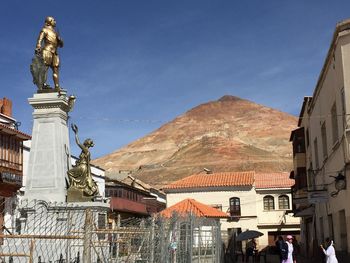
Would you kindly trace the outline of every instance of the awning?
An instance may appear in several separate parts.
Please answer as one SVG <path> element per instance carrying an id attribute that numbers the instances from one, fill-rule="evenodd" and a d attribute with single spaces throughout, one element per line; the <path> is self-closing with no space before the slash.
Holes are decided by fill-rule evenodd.
<path id="1" fill-rule="evenodd" d="M 147 215 L 149 214 L 147 210 L 146 204 L 141 203 L 126 199 L 122 198 L 115 197 L 111 197 L 110 204 L 110 208 L 115 211 L 121 212 L 125 212 L 138 214 Z"/>
<path id="2" fill-rule="evenodd" d="M 312 206 L 309 207 L 299 211 L 297 211 L 294 213 L 294 217 L 304 217 L 313 216 L 315 212 L 315 208 Z"/>

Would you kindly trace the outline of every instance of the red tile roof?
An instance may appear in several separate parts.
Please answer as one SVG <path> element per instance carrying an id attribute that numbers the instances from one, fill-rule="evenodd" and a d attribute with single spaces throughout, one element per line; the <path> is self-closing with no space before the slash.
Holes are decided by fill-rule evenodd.
<path id="1" fill-rule="evenodd" d="M 171 217 L 171 215 L 175 212 L 181 215 L 185 215 L 191 213 L 199 217 L 218 218 L 227 218 L 228 216 L 227 214 L 217 209 L 201 203 L 197 201 L 194 199 L 185 199 L 164 210 L 159 213 L 162 216 L 167 217 Z"/>
<path id="2" fill-rule="evenodd" d="M 0 122 L 0 131 L 1 131 L 7 134 L 14 135 L 19 138 L 23 140 L 27 140 L 31 139 L 31 136 L 20 131 L 12 128 L 4 124 L 1 124 Z"/>
<path id="3" fill-rule="evenodd" d="M 245 186 L 249 186 L 253 185 L 254 181 L 254 174 L 253 170 L 248 172 L 227 172 L 207 174 L 196 174 L 174 182 L 164 187 L 164 190 L 169 189 L 192 188 L 210 187 Z"/>
<path id="4" fill-rule="evenodd" d="M 256 189 L 277 188 L 289 188 L 295 184 L 294 180 L 289 178 L 289 173 L 259 173 L 255 174 L 255 185 Z"/>

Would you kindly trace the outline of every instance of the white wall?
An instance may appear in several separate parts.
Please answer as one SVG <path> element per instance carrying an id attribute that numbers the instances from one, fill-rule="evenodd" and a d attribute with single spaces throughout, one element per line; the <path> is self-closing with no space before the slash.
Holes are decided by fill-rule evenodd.
<path id="1" fill-rule="evenodd" d="M 292 202 L 291 198 L 290 189 L 265 189 L 267 190 L 258 189 L 256 197 L 257 206 L 257 210 L 259 215 L 258 222 L 259 225 L 280 225 L 284 224 L 285 225 L 300 224 L 300 218 L 294 217 L 292 213 L 287 214 L 285 209 L 279 209 L 278 202 L 278 197 L 282 195 L 288 196 L 289 200 L 289 210 L 292 210 Z M 275 210 L 264 210 L 264 206 L 263 199 L 266 196 L 270 196 L 274 197 Z"/>
<path id="2" fill-rule="evenodd" d="M 261 249 L 268 245 L 268 231 L 284 231 L 285 227 L 288 227 L 287 230 L 300 230 L 300 227 L 290 227 L 287 225 L 299 224 L 300 222 L 299 218 L 295 218 L 290 215 L 285 215 L 285 210 L 263 211 L 263 197 L 265 196 L 266 192 L 261 193 L 257 193 L 254 187 L 244 188 L 233 188 L 232 191 L 218 191 L 220 190 L 212 191 L 191 192 L 175 193 L 167 193 L 167 208 L 187 198 L 192 198 L 199 202 L 210 206 L 218 204 L 222 206 L 222 211 L 227 212 L 229 208 L 229 199 L 232 197 L 236 197 L 240 198 L 241 210 L 241 218 L 236 222 L 230 222 L 226 219 L 220 219 L 221 226 L 221 230 L 226 233 L 228 228 L 241 228 L 242 231 L 249 230 L 257 230 L 265 234 L 263 236 L 258 238 L 258 245 Z M 272 192 L 267 192 L 267 194 L 276 196 L 277 208 L 278 206 L 278 201 L 277 197 L 281 194 L 287 194 L 285 189 L 279 190 L 272 189 Z M 268 228 L 263 228 L 259 227 L 259 224 L 265 224 L 264 227 L 268 224 Z M 281 223 L 281 218 L 284 214 L 285 220 Z M 287 195 L 291 198 L 290 193 Z"/>
<path id="3" fill-rule="evenodd" d="M 316 204 L 315 216 L 314 219 L 316 223 L 317 235 L 318 242 L 322 241 L 321 239 L 331 235 L 331 231 L 328 225 L 328 215 L 332 215 L 333 219 L 334 234 L 333 239 L 340 249 L 341 237 L 344 233 L 350 233 L 350 190 L 342 190 L 336 197 L 331 197 L 331 193 L 336 191 L 333 176 L 337 176 L 340 171 L 345 175 L 348 182 L 350 182 L 350 172 L 343 170 L 349 158 L 349 143 L 350 133 L 346 131 L 346 126 L 350 128 L 350 61 L 350 36 L 349 32 L 342 32 L 339 37 L 335 49 L 323 75 L 317 91 L 313 99 L 313 105 L 310 112 L 310 146 L 307 150 L 308 156 L 312 156 L 314 175 L 316 185 L 319 189 L 323 188 L 327 189 L 329 196 L 329 201 L 326 203 Z M 335 101 L 337 110 L 338 135 L 338 142 L 333 144 L 331 109 Z M 327 145 L 328 156 L 324 158 L 323 153 L 321 131 L 321 126 L 324 121 L 326 123 Z M 346 218 L 346 232 L 340 223 L 339 214 L 340 210 L 345 210 Z M 347 234 L 347 251 L 350 252 L 350 234 Z M 316 137 L 318 141 L 318 152 L 316 153 L 313 142 Z M 342 91 L 343 87 L 345 92 L 345 104 L 343 106 Z M 315 155 L 317 154 L 320 165 L 316 168 Z M 343 113 L 343 107 L 347 108 L 344 117 Z M 323 218 L 323 224 L 320 223 L 320 218 Z"/>

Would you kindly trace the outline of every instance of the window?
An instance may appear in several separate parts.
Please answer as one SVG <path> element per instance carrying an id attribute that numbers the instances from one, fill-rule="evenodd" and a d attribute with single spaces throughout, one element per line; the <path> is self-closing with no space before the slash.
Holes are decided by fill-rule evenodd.
<path id="1" fill-rule="evenodd" d="M 306 129 L 306 144 L 308 148 L 309 146 L 309 142 L 310 144 L 309 139 L 309 131 L 310 130 Z"/>
<path id="2" fill-rule="evenodd" d="M 327 141 L 326 126 L 324 121 L 321 127 L 321 133 L 322 141 L 323 157 L 326 158 L 327 158 L 328 154 L 327 149 Z"/>
<path id="3" fill-rule="evenodd" d="M 315 183 L 314 178 L 315 180 L 314 175 L 312 168 L 312 162 L 310 162 L 308 171 L 307 172 L 308 180 L 307 178 L 308 190 L 314 190 Z"/>
<path id="4" fill-rule="evenodd" d="M 342 109 L 343 125 L 343 129 L 345 128 L 347 120 L 346 115 L 347 117 L 346 113 L 346 109 L 345 98 L 344 88 L 342 88 L 341 93 Z"/>
<path id="5" fill-rule="evenodd" d="M 340 247 L 341 251 L 347 251 L 347 228 L 346 230 L 347 224 L 346 219 L 345 210 L 341 210 L 340 212 L 339 210 L 339 223 L 340 241 Z"/>
<path id="6" fill-rule="evenodd" d="M 333 146 L 338 140 L 338 119 L 336 107 L 336 103 L 334 103 L 331 109 L 332 126 L 332 132 Z"/>
<path id="7" fill-rule="evenodd" d="M 293 150 L 293 156 L 298 153 L 305 153 L 305 136 L 304 127 L 293 130 Z"/>
<path id="8" fill-rule="evenodd" d="M 321 240 L 324 240 L 324 226 L 323 217 L 320 217 L 319 220 L 319 231 Z"/>
<path id="9" fill-rule="evenodd" d="M 328 236 L 333 239 L 334 237 L 334 231 L 333 218 L 331 213 L 329 216 L 328 214 L 328 231 L 329 235 Z"/>
<path id="10" fill-rule="evenodd" d="M 233 241 L 233 238 L 237 236 L 241 233 L 242 233 L 242 229 L 239 227 L 237 228 L 227 228 L 227 236 L 230 237 L 229 243 Z M 236 249 L 236 251 L 242 251 L 242 241 L 236 241 L 236 243 L 234 245 Z"/>
<path id="11" fill-rule="evenodd" d="M 285 210 L 289 209 L 289 197 L 286 195 L 282 195 L 278 197 L 279 207 L 279 209 L 283 209 Z"/>
<path id="12" fill-rule="evenodd" d="M 264 206 L 264 210 L 274 210 L 275 208 L 274 201 L 274 197 L 272 196 L 265 196 L 263 199 Z"/>
<path id="13" fill-rule="evenodd" d="M 298 167 L 295 179 L 295 185 L 297 188 L 298 189 L 302 189 L 307 187 L 307 180 L 306 171 L 306 167 Z"/>
<path id="14" fill-rule="evenodd" d="M 314 148 L 315 164 L 315 168 L 317 169 L 319 168 L 319 164 L 318 149 L 318 145 L 317 138 L 315 138 L 314 141 Z"/>
<path id="15" fill-rule="evenodd" d="M 229 201 L 230 203 L 230 215 L 233 216 L 240 216 L 241 214 L 240 203 L 240 199 L 236 197 L 232 197 L 232 199 L 231 197 Z"/>

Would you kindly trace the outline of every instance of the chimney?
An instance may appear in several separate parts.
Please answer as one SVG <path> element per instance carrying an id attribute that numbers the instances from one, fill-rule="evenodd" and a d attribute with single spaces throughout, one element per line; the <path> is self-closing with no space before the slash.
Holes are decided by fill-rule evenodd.
<path id="1" fill-rule="evenodd" d="M 12 101 L 8 99 L 5 96 L 4 98 L 0 100 L 1 113 L 7 116 L 12 117 Z"/>
<path id="2" fill-rule="evenodd" d="M 212 170 L 211 170 L 207 168 L 203 168 L 203 170 L 204 170 L 206 174 L 212 174 L 213 173 Z"/>

